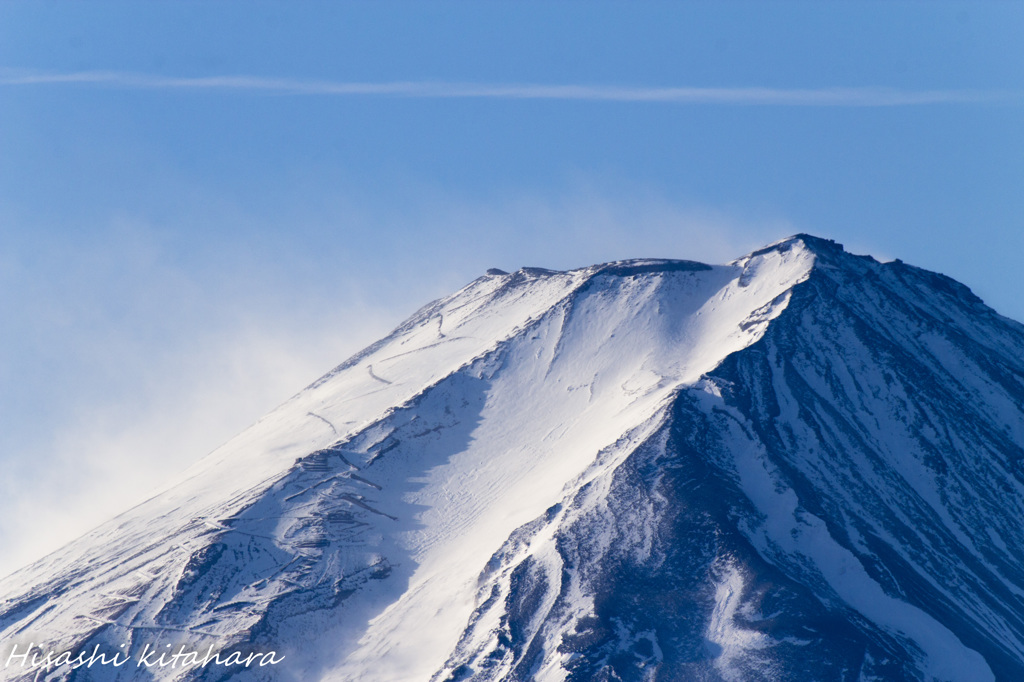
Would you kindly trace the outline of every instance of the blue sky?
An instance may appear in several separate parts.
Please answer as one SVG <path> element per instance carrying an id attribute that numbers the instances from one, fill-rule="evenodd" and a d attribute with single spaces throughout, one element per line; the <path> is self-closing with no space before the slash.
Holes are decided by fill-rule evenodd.
<path id="1" fill-rule="evenodd" d="M 0 520 L 0 538 L 10 548 L 0 572 L 74 535 L 134 501 L 434 297 L 449 293 L 490 267 L 576 267 L 611 259 L 657 255 L 720 262 L 802 230 L 839 240 L 856 252 L 903 260 L 959 278 L 1002 313 L 1024 320 L 1020 261 L 1024 242 L 1024 4 L 1004 2 L 384 3 L 47 3 L 0 3 L 0 315 L 0 460 L 8 473 L 0 489 L 0 513 L 31 514 L 45 533 Z"/>

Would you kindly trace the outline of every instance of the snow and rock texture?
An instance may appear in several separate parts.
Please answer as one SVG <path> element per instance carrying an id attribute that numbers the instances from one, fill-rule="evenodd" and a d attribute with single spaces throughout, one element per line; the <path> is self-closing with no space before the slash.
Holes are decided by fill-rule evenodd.
<path id="1" fill-rule="evenodd" d="M 51 651 L 140 651 L 144 646 L 278 652 L 286 661 L 266 668 L 58 668 L 44 678 L 66 680 L 642 680 L 949 680 L 1024 680 L 1024 365 L 1024 327 L 992 312 L 965 287 L 939 274 L 847 253 L 834 243 L 800 234 L 721 267 L 668 259 L 624 261 L 566 272 L 526 268 L 511 274 L 493 270 L 455 294 L 425 307 L 389 336 L 349 360 L 205 459 L 156 497 L 0 583 L 0 654 L 31 641 Z M 35 679 L 11 664 L 0 670 L 2 679 Z"/>

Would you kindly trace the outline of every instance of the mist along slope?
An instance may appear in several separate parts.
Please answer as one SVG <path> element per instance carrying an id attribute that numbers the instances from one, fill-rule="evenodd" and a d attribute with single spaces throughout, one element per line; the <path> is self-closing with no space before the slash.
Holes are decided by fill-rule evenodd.
<path id="1" fill-rule="evenodd" d="M 1024 680 L 1024 575 L 1016 558 L 1024 551 L 1024 327 L 995 314 L 961 285 L 935 273 L 846 253 L 833 243 L 801 234 L 723 266 L 664 260 L 624 261 L 561 273 L 536 269 L 488 275 L 421 310 L 389 336 L 343 364 L 192 468 L 163 493 L 0 583 L 0 654 L 29 641 L 52 651 L 132 651 L 155 647 L 279 652 L 286 661 L 266 668 L 103 666 L 53 669 L 53 679 L 512 680 Z M 0 672 L 7 679 L 31 679 L 35 672 L 9 665 Z"/>

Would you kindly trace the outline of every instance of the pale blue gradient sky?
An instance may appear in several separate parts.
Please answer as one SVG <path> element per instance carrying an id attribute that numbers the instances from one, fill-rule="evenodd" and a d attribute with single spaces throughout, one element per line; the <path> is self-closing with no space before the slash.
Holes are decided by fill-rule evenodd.
<path id="1" fill-rule="evenodd" d="M 1024 320 L 1020 259 L 1024 243 L 1024 4 L 915 2 L 475 3 L 43 3 L 0 3 L 0 374 L 0 460 L 8 473 L 0 489 L 0 514 L 31 513 L 45 531 L 32 536 L 0 519 L 1 572 L 145 496 L 150 486 L 202 455 L 429 299 L 450 292 L 490 267 L 575 267 L 610 259 L 651 256 L 723 261 L 799 230 L 837 239 L 853 249 L 938 270 L 962 280 L 1002 313 Z"/>

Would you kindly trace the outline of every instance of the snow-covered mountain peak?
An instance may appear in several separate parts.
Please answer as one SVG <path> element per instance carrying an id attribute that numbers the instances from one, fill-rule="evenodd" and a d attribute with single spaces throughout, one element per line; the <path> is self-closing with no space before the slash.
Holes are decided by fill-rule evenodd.
<path id="1" fill-rule="evenodd" d="M 726 355 L 753 343 L 785 306 L 792 286 L 806 277 L 813 260 L 805 253 L 778 251 L 752 257 L 741 267 L 656 259 L 621 261 L 563 272 L 528 267 L 510 274 L 487 274 L 448 297 L 425 306 L 389 336 L 350 359 L 189 470 L 165 492 L 39 564 L 6 580 L 5 591 L 51 592 L 70 575 L 80 576 L 72 590 L 80 610 L 102 612 L 110 595 L 147 591 L 131 621 L 158 628 L 167 603 L 183 599 L 182 585 L 221 537 L 264 538 L 267 556 L 309 557 L 308 532 L 286 522 L 260 523 L 258 532 L 239 519 L 274 500 L 276 519 L 288 518 L 294 508 L 320 509 L 327 519 L 340 496 L 368 522 L 367 534 L 393 546 L 389 566 L 400 556 L 413 584 L 445 584 L 409 592 L 418 602 L 391 608 L 398 614 L 380 637 L 415 644 L 406 609 L 454 612 L 430 630 L 432 651 L 451 646 L 471 613 L 474 577 L 508 535 L 558 501 L 569 487 L 582 485 L 600 452 L 665 409 L 670 395 L 717 365 Z M 299 581 L 287 571 L 276 579 L 252 572 L 253 583 L 236 585 L 244 607 L 213 617 L 215 601 L 175 626 L 242 638 L 266 615 L 266 608 Z M 84 619 L 43 608 L 32 628 L 57 633 L 66 644 L 94 636 L 109 619 Z M 439 435 L 437 459 L 397 465 L 412 454 L 391 447 L 410 420 Z M 316 570 L 343 574 L 353 569 L 343 550 L 317 552 Z M 310 480 L 310 458 L 333 462 Z M 129 547 L 151 547 L 126 563 Z M 458 429 L 448 415 L 470 409 L 474 415 L 462 414 Z M 420 484 L 408 487 L 409 471 L 420 471 Z M 424 656 L 422 666 L 441 664 Z M 293 489 L 302 478 L 305 492 Z M 322 527 L 314 537 L 330 535 Z"/>
<path id="2" fill-rule="evenodd" d="M 287 668 L 239 672 L 239 679 L 480 680 L 704 679 L 983 680 L 1024 670 L 1024 576 L 1011 559 L 1024 535 L 999 509 L 1024 512 L 1024 329 L 986 309 L 965 287 L 934 273 L 847 253 L 835 242 L 799 234 L 724 265 L 638 258 L 570 270 L 491 270 L 453 294 L 425 306 L 389 335 L 343 363 L 196 465 L 165 491 L 58 552 L 0 582 L 0 640 L 46 642 L 51 649 L 142 647 L 175 639 L 191 645 L 277 650 L 289 656 Z M 208 669 L 107 670 L 98 679 L 220 678 Z M 65 665 L 57 678 L 80 675 Z"/>

